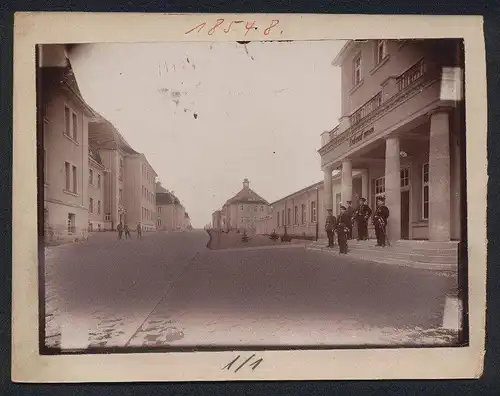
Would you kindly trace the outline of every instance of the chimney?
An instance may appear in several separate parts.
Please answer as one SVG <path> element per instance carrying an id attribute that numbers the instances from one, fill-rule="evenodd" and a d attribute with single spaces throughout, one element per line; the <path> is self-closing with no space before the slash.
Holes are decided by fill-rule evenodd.
<path id="1" fill-rule="evenodd" d="M 243 187 L 245 188 L 249 188 L 249 181 L 246 177 L 243 182 Z"/>

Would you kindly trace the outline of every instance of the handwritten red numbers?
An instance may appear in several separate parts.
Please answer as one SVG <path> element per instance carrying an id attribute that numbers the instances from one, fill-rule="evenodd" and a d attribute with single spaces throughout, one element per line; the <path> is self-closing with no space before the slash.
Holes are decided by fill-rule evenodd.
<path id="1" fill-rule="evenodd" d="M 246 22 L 244 26 L 245 32 L 245 36 L 252 30 L 257 32 L 260 28 L 256 25 L 256 21 L 251 21 L 233 20 L 227 21 L 227 27 L 223 29 L 217 29 L 226 22 L 223 18 L 219 18 L 213 25 L 208 25 L 211 28 L 207 30 L 207 34 L 211 36 L 220 31 L 226 34 L 235 29 L 244 22 Z M 279 25 L 279 20 L 273 19 L 265 28 L 263 31 L 264 35 L 268 37 L 275 27 Z M 194 32 L 201 33 L 207 27 L 207 21 L 202 22 L 193 28 L 184 33 L 187 35 Z"/>

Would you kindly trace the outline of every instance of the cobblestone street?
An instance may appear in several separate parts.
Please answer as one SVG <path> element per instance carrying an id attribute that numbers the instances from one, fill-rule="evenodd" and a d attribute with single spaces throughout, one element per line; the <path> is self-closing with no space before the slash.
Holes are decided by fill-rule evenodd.
<path id="1" fill-rule="evenodd" d="M 306 251 L 303 244 L 248 249 L 211 250 L 206 248 L 209 237 L 205 231 L 146 233 L 143 239 L 117 240 L 114 233 L 93 234 L 87 242 L 46 248 L 46 344 L 64 349 L 99 347 L 251 345 L 382 345 L 447 343 L 455 341 L 456 333 L 441 329 L 446 293 L 456 286 L 456 278 L 422 270 L 357 260 L 349 257 L 334 257 L 321 251 Z"/>

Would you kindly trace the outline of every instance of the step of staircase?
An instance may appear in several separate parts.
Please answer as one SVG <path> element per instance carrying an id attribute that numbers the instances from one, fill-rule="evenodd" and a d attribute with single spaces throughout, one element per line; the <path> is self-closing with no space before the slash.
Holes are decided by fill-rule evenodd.
<path id="1" fill-rule="evenodd" d="M 348 242 L 349 255 L 364 260 L 380 263 L 393 264 L 412 267 L 444 271 L 457 271 L 458 263 L 458 242 L 453 242 L 404 241 L 394 241 L 391 246 L 381 247 L 375 246 L 376 240 L 360 241 L 352 240 Z M 326 240 L 319 240 L 307 245 L 306 249 L 311 250 L 324 251 L 333 254 L 338 254 L 338 247 L 328 249 Z"/>

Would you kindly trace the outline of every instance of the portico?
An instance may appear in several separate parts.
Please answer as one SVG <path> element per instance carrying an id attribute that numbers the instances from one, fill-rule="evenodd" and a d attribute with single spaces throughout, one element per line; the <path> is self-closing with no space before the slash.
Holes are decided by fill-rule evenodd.
<path id="1" fill-rule="evenodd" d="M 457 138 L 458 132 L 452 130 L 451 118 L 455 114 L 452 107 L 436 106 L 432 110 L 376 137 L 372 130 L 352 136 L 349 140 L 349 150 L 323 167 L 325 179 L 325 191 L 331 191 L 327 184 L 333 170 L 338 170 L 341 174 L 341 202 L 352 200 L 355 207 L 358 196 L 367 197 L 367 202 L 374 210 L 377 196 L 384 196 L 390 212 L 388 231 L 389 238 L 394 241 L 404 239 L 419 239 L 440 242 L 460 239 L 460 152 Z M 325 194 L 325 207 L 333 207 L 333 197 Z"/>

